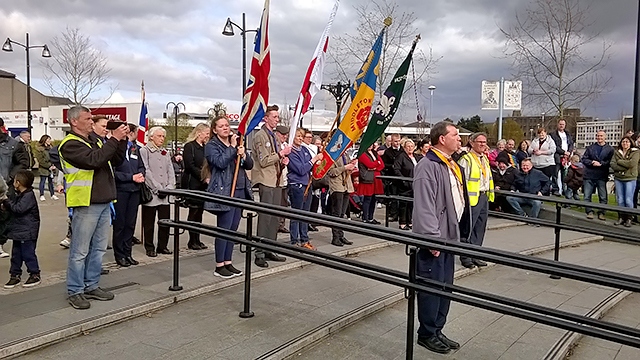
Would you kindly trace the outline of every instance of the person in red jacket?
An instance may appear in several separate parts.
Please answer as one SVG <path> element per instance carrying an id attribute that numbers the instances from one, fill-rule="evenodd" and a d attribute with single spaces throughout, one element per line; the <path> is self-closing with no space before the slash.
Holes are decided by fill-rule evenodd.
<path id="1" fill-rule="evenodd" d="M 359 194 L 363 194 L 363 210 L 362 219 L 364 223 L 381 224 L 373 217 L 376 206 L 376 195 L 384 194 L 383 182 L 378 178 L 385 166 L 381 158 L 371 145 L 367 149 L 358 159 L 359 179 Z"/>

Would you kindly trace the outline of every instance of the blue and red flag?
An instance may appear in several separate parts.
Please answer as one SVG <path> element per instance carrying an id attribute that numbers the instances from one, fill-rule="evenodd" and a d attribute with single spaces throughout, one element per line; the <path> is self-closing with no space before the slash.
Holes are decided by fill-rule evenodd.
<path id="1" fill-rule="evenodd" d="M 146 133 L 148 129 L 148 112 L 147 105 L 145 99 L 144 80 L 141 84 L 142 101 L 141 110 L 140 112 L 137 136 L 137 141 L 140 146 L 144 146 L 146 143 Z"/>
<path id="2" fill-rule="evenodd" d="M 271 65 L 270 62 L 270 51 L 268 37 L 269 7 L 269 0 L 265 0 L 261 23 L 256 35 L 253 58 L 251 63 L 250 76 L 244 96 L 239 127 L 238 132 L 243 135 L 247 135 L 261 122 L 264 117 L 269 99 L 269 82 Z"/>

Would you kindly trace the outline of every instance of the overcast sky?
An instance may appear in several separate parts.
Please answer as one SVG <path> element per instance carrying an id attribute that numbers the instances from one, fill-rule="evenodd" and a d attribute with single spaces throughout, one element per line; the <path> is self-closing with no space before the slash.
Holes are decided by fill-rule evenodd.
<path id="1" fill-rule="evenodd" d="M 112 69 L 109 85 L 118 87 L 110 102 L 140 102 L 140 81 L 144 78 L 151 115 L 158 116 L 168 101 L 184 101 L 188 112 L 205 112 L 217 101 L 224 101 L 232 112 L 239 112 L 241 93 L 241 36 L 227 37 L 220 34 L 227 17 L 240 24 L 242 11 L 247 13 L 247 28 L 257 28 L 264 0 L 152 0 L 113 0 L 106 2 L 83 0 L 5 0 L 0 11 L 0 36 L 23 42 L 28 31 L 33 45 L 45 43 L 68 27 L 78 27 L 108 58 L 108 64 Z M 510 78 L 510 62 L 502 53 L 504 40 L 497 26 L 508 26 L 515 12 L 525 7 L 529 0 L 396 0 L 402 11 L 415 12 L 418 19 L 414 25 L 422 36 L 419 49 L 431 47 L 435 56 L 441 58 L 429 83 L 437 86 L 433 100 L 433 119 L 468 117 L 478 113 L 486 122 L 497 117 L 497 111 L 480 111 L 480 84 L 483 79 Z M 270 34 L 272 65 L 270 103 L 292 103 L 297 95 L 309 61 L 327 21 L 334 0 L 271 0 Z M 602 36 L 613 43 L 607 71 L 612 77 L 611 90 L 586 109 L 585 114 L 603 119 L 632 113 L 634 62 L 637 0 L 612 0 L 592 2 L 593 31 L 600 31 Z M 331 34 L 354 33 L 358 22 L 353 7 L 367 0 L 342 0 Z M 24 53 L 15 46 L 14 53 L 0 52 L 0 68 L 17 74 L 20 79 L 25 80 Z M 32 85 L 40 91 L 49 93 L 42 80 L 43 71 L 37 51 L 32 51 Z M 415 120 L 415 109 L 404 109 L 396 120 L 407 122 Z M 331 97 L 325 92 L 314 101 L 317 108 L 328 108 Z M 429 106 L 429 94 L 427 89 L 419 95 L 421 107 Z M 248 42 L 249 57 L 253 48 L 251 38 Z M 95 97 L 104 96 L 106 89 Z"/>

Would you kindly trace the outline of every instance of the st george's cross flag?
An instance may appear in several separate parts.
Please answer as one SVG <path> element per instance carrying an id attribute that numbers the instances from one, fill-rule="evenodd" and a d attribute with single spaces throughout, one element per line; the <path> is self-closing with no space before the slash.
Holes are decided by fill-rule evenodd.
<path id="1" fill-rule="evenodd" d="M 336 0 L 332 11 L 329 18 L 329 21 L 324 30 L 315 51 L 305 76 L 300 93 L 297 100 L 293 117 L 290 119 L 289 144 L 293 144 L 293 140 L 295 136 L 296 128 L 302 117 L 307 111 L 312 99 L 321 89 L 326 53 L 328 47 L 330 31 L 336 14 L 338 9 L 340 0 Z"/>
<path id="2" fill-rule="evenodd" d="M 137 135 L 137 141 L 138 145 L 142 146 L 146 145 L 146 133 L 148 129 L 148 111 L 145 97 L 144 82 L 142 80 L 141 87 L 141 92 L 142 102 L 139 120 Z"/>
<path id="3" fill-rule="evenodd" d="M 245 91 L 238 130 L 239 133 L 246 136 L 261 122 L 265 114 L 269 98 L 269 84 L 271 64 L 270 59 L 270 51 L 268 37 L 269 7 L 270 1 L 265 0 L 261 23 L 256 35 L 253 57 L 251 64 L 250 77 Z"/>

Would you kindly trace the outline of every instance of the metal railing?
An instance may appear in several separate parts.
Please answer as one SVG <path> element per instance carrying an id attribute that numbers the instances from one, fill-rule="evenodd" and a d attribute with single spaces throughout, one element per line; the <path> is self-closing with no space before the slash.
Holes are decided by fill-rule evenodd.
<path id="1" fill-rule="evenodd" d="M 409 303 L 407 312 L 406 359 L 413 359 L 415 304 L 415 292 L 419 290 L 469 305 L 575 332 L 635 347 L 640 348 L 640 330 L 530 303 L 455 285 L 442 283 L 419 277 L 416 272 L 417 252 L 421 249 L 433 249 L 489 261 L 507 266 L 559 276 L 589 283 L 632 291 L 640 291 L 640 277 L 523 255 L 502 250 L 482 247 L 458 242 L 448 242 L 442 239 L 363 223 L 355 224 L 349 220 L 263 203 L 216 195 L 201 191 L 179 190 L 162 190 L 161 193 L 182 198 L 213 202 L 267 215 L 309 222 L 404 245 L 409 259 L 409 270 L 405 272 L 317 251 L 310 250 L 253 235 L 254 216 L 250 213 L 247 218 L 246 232 L 232 231 L 205 224 L 179 220 L 177 211 L 173 220 L 160 220 L 158 225 L 172 227 L 176 237 L 179 229 L 191 231 L 210 236 L 223 238 L 243 245 L 245 253 L 244 294 L 243 310 L 239 314 L 242 318 L 254 316 L 250 309 L 251 293 L 251 251 L 255 248 L 278 253 L 294 258 L 403 288 Z M 179 267 L 178 257 L 179 246 L 174 246 L 174 266 Z M 173 286 L 179 286 L 179 272 L 174 268 Z"/>

